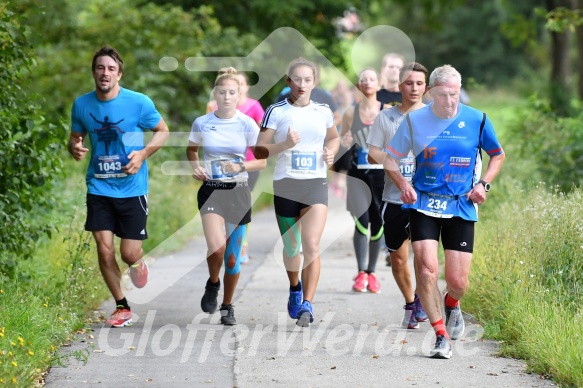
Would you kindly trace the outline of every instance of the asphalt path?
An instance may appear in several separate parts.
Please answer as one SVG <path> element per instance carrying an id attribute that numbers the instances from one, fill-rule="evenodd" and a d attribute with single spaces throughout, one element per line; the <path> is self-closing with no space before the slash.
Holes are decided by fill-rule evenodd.
<path id="1" fill-rule="evenodd" d="M 172 255 L 160 256 L 150 251 L 155 260 L 149 260 L 150 280 L 145 288 L 136 291 L 126 279 L 127 296 L 134 314 L 134 325 L 123 328 L 107 328 L 99 317 L 109 316 L 113 309 L 113 300 L 106 301 L 96 313 L 96 319 L 90 330 L 79 335 L 59 351 L 65 364 L 52 367 L 46 379 L 47 387 L 80 387 L 97 384 L 101 387 L 388 387 L 430 386 L 435 387 L 537 387 L 556 386 L 553 382 L 527 372 L 524 363 L 518 360 L 497 357 L 498 343 L 482 338 L 483 328 L 467 316 L 465 336 L 454 342 L 452 358 L 446 361 L 427 357 L 434 342 L 433 331 L 428 323 L 422 323 L 417 331 L 400 328 L 404 301 L 383 258 L 379 258 L 377 273 L 382 286 L 381 294 L 351 292 L 352 280 L 357 271 L 352 245 L 354 224 L 342 200 L 330 195 L 329 215 L 322 241 L 321 276 L 313 306 L 316 320 L 309 328 L 299 328 L 287 314 L 288 281 L 281 259 L 281 243 L 272 208 L 254 214 L 249 237 L 250 262 L 243 266 L 234 304 L 238 325 L 229 327 L 220 325 L 218 312 L 210 316 L 201 311 L 200 302 L 208 276 L 205 239 L 196 238 L 184 249 Z M 201 219 L 195 217 L 185 228 L 190 228 Z"/>

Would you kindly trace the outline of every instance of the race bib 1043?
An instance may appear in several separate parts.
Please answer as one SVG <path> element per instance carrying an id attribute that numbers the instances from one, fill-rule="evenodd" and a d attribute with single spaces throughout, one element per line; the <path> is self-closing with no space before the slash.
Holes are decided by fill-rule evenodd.
<path id="1" fill-rule="evenodd" d="M 92 162 L 93 163 L 94 175 L 95 178 L 103 179 L 108 178 L 118 178 L 125 177 L 128 175 L 123 171 L 123 167 L 124 167 L 130 162 L 125 155 L 95 155 Z"/>

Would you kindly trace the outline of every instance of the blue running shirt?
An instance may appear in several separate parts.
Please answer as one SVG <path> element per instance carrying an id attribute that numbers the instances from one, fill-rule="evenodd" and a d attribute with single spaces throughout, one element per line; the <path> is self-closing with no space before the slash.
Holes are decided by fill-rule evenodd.
<path id="1" fill-rule="evenodd" d="M 404 204 L 403 208 L 415 209 L 431 216 L 447 218 L 457 216 L 470 221 L 477 221 L 477 206 L 465 196 L 478 181 L 481 169 L 480 147 L 490 156 L 501 154 L 503 151 L 490 120 L 486 118 L 480 138 L 480 128 L 484 115 L 481 111 L 459 103 L 458 115 L 449 119 L 438 118 L 433 112 L 430 104 L 409 114 L 411 129 L 406 119 L 402 121 L 396 134 L 384 150 L 397 159 L 405 158 L 412 149 L 416 160 L 416 171 L 412 181 L 417 194 L 417 202 L 410 205 Z"/>
<path id="2" fill-rule="evenodd" d="M 121 87 L 118 96 L 111 100 L 101 102 L 97 97 L 95 91 L 82 95 L 75 100 L 72 110 L 72 131 L 82 134 L 88 134 L 91 146 L 91 157 L 88 168 L 86 178 L 88 193 L 117 198 L 126 198 L 148 194 L 148 170 L 146 159 L 136 175 L 126 175 L 122 169 L 130 160 L 126 157 L 134 150 L 140 150 L 144 148 L 144 130 L 151 130 L 160 122 L 161 117 L 150 98 L 142 94 Z"/>

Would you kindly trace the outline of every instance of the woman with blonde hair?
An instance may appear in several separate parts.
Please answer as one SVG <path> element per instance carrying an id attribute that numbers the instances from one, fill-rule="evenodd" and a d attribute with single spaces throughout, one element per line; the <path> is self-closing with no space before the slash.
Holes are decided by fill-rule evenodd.
<path id="1" fill-rule="evenodd" d="M 213 91 L 213 96 L 217 104 L 217 110 L 196 119 L 192 125 L 187 152 L 187 156 L 193 170 L 193 177 L 203 182 L 197 194 L 198 206 L 201 216 L 207 247 L 207 260 L 209 276 L 201 302 L 202 310 L 210 314 L 215 312 L 218 306 L 218 293 L 220 289 L 220 272 L 223 262 L 225 264 L 223 301 L 220 307 L 221 323 L 225 325 L 232 325 L 236 324 L 232 302 L 236 286 L 239 278 L 242 246 L 247 226 L 251 219 L 251 195 L 248 183 L 248 171 L 256 171 L 262 169 L 267 165 L 265 160 L 244 161 L 247 148 L 255 145 L 259 132 L 259 128 L 254 120 L 237 110 L 237 105 L 241 92 L 241 85 L 236 69 L 231 67 L 220 69 Z M 199 159 L 198 148 L 202 146 L 203 160 Z"/>

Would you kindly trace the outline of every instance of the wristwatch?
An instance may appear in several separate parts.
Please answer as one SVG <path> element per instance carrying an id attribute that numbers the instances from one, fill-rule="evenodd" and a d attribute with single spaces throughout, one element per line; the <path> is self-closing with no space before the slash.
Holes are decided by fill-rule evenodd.
<path id="1" fill-rule="evenodd" d="M 483 185 L 486 192 L 489 192 L 491 188 L 491 185 L 487 182 L 485 180 L 481 180 L 477 183 Z"/>
<path id="2" fill-rule="evenodd" d="M 239 172 L 244 172 L 246 169 L 245 165 L 243 161 L 239 161 L 238 163 L 240 166 L 241 167 L 241 171 Z"/>

